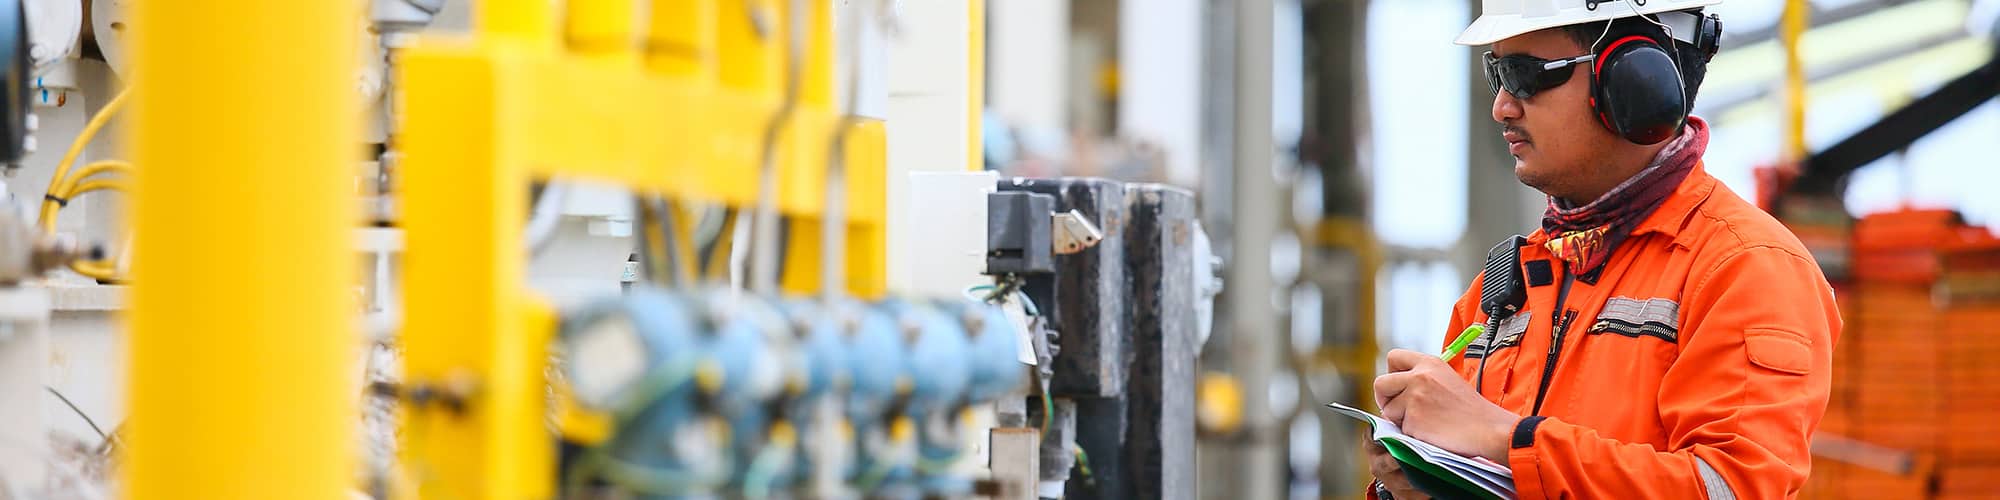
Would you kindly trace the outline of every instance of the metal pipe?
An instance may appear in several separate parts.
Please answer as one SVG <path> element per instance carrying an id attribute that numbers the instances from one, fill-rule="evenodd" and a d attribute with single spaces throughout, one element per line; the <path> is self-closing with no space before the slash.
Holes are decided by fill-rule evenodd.
<path id="1" fill-rule="evenodd" d="M 348 2 L 273 2 L 258 0 L 216 0 L 136 4 L 135 63 L 134 112 L 127 130 L 134 164 L 142 166 L 128 217 L 137 233 L 130 294 L 127 447 L 122 486 L 130 498 L 345 499 L 352 484 L 355 383 L 349 357 L 357 343 L 352 172 L 358 157 L 358 97 L 352 87 L 358 31 L 338 20 L 355 16 Z"/>
<path id="2" fill-rule="evenodd" d="M 1268 395 L 1274 368 L 1279 363 L 1277 314 L 1271 302 L 1274 280 L 1270 271 L 1271 241 L 1280 229 L 1277 185 L 1273 175 L 1274 155 L 1272 83 L 1273 79 L 1273 0 L 1243 0 L 1235 5 L 1238 34 L 1236 54 L 1234 192 L 1235 221 L 1232 258 L 1227 278 L 1230 313 L 1231 365 L 1244 386 L 1243 419 L 1250 424 L 1234 459 L 1241 465 L 1236 478 L 1242 488 L 1240 498 L 1280 498 L 1284 483 L 1276 441 L 1281 426 L 1274 426 Z"/>

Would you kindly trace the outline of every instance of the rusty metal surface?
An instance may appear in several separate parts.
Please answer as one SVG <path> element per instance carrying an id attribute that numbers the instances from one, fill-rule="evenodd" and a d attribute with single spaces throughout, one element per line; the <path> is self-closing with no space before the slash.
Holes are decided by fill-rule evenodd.
<path id="1" fill-rule="evenodd" d="M 1030 276 L 1025 290 L 1053 320 L 1061 338 L 1050 389 L 1057 399 L 1056 423 L 1043 446 L 1044 476 L 1067 477 L 1066 499 L 1191 499 L 1195 497 L 1194 388 L 1196 381 L 1197 336 L 1196 291 L 1191 269 L 1196 216 L 1194 194 L 1171 186 L 1073 179 L 1002 179 L 1000 191 L 1018 190 L 1055 195 L 1057 212 L 1074 209 L 1102 229 L 1105 238 L 1097 245 L 1072 255 L 1058 255 L 1055 275 Z M 1080 468 L 1061 467 L 1073 460 L 1059 443 L 1071 437 L 1087 456 L 1091 475 L 1087 479 Z M 1029 404 L 1029 421 L 1038 421 L 1041 409 Z"/>
<path id="2" fill-rule="evenodd" d="M 1195 360 L 1198 354 L 1193 274 L 1189 272 L 1196 208 L 1191 192 L 1163 185 L 1134 184 L 1127 191 L 1132 221 L 1124 231 L 1127 269 L 1131 280 L 1130 302 L 1132 363 L 1125 396 L 1127 421 L 1122 457 L 1129 498 L 1195 498 L 1194 440 L 1195 432 L 1194 412 Z"/>
<path id="3" fill-rule="evenodd" d="M 1126 356 L 1127 320 L 1129 308 L 1124 238 L 1109 238 L 1076 254 L 1056 255 L 1056 274 L 1029 277 L 1025 290 L 1045 314 L 1053 317 L 1060 336 L 1050 392 L 1057 397 L 1113 397 L 1123 392 L 1128 378 Z M 1037 179 L 1015 178 L 998 181 L 999 191 L 1025 191 L 1056 196 L 1055 211 L 1076 210 L 1108 235 L 1123 233 L 1128 215 L 1125 184 L 1111 180 L 1082 178 Z"/>

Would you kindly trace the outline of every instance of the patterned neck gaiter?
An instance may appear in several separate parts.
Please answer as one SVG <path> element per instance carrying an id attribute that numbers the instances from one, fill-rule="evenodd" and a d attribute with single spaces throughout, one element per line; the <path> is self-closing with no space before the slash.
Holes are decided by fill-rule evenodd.
<path id="1" fill-rule="evenodd" d="M 1659 206 L 1693 170 L 1705 151 L 1708 140 L 1709 126 L 1701 118 L 1690 116 L 1683 133 L 1662 149 L 1649 166 L 1590 203 L 1579 207 L 1550 196 L 1548 208 L 1542 220 L 1542 228 L 1551 237 L 1545 245 L 1555 256 L 1568 264 L 1573 273 L 1585 274 L 1595 271 L 1607 261 L 1613 250 L 1629 236 L 1635 227 Z"/>

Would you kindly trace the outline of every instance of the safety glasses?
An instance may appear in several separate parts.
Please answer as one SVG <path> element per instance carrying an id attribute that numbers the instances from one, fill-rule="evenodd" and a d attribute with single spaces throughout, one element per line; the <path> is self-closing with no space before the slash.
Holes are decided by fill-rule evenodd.
<path id="1" fill-rule="evenodd" d="M 1520 54 L 1497 57 L 1490 50 L 1483 55 L 1485 72 L 1496 93 L 1503 89 L 1520 99 L 1526 99 L 1537 93 L 1562 85 L 1570 79 L 1576 65 L 1593 61 L 1596 55 L 1591 54 L 1556 60 L 1548 60 Z"/>

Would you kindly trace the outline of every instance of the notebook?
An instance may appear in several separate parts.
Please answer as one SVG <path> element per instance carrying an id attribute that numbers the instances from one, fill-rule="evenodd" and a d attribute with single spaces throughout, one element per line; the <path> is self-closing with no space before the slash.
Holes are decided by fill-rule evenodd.
<path id="1" fill-rule="evenodd" d="M 1382 444 L 1403 466 L 1406 475 L 1414 486 L 1435 498 L 1444 499 L 1468 499 L 1511 500 L 1517 497 L 1510 469 L 1482 457 L 1464 457 L 1404 434 L 1395 423 L 1365 411 L 1337 403 L 1328 403 L 1327 407 L 1339 413 L 1367 423 L 1373 428 L 1372 439 Z"/>

